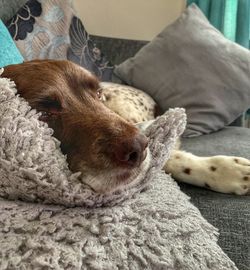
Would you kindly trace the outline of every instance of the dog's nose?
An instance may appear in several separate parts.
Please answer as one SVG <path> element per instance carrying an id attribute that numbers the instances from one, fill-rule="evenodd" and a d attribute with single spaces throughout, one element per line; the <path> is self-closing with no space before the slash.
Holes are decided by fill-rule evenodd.
<path id="1" fill-rule="evenodd" d="M 126 140 L 119 144 L 114 151 L 116 161 L 121 165 L 124 166 L 133 168 L 134 167 L 139 166 L 146 157 L 147 154 L 146 149 L 148 145 L 148 138 L 145 136 L 141 134 L 137 134 L 136 136 L 131 139 Z"/>

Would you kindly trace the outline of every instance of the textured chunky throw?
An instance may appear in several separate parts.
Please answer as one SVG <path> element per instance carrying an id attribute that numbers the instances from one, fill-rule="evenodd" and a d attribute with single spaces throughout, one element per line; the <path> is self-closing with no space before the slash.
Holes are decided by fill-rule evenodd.
<path id="1" fill-rule="evenodd" d="M 38 114 L 30 108 L 24 100 L 17 96 L 14 83 L 0 77 L 0 197 L 0 269 L 96 269 L 100 270 L 131 269 L 181 269 L 185 270 L 204 269 L 237 269 L 217 244 L 217 230 L 203 219 L 199 212 L 189 201 L 188 197 L 181 192 L 175 182 L 160 169 L 167 158 L 178 136 L 182 133 L 185 126 L 185 114 L 183 109 L 172 109 L 145 128 L 145 132 L 150 138 L 149 149 L 152 157 L 152 161 L 147 171 L 141 173 L 134 183 L 113 193 L 102 195 L 95 194 L 84 182 L 79 173 L 73 175 L 68 169 L 66 160 L 60 151 L 59 142 L 51 136 L 52 132 L 46 125 L 38 120 Z M 52 203 L 58 205 L 49 205 L 44 203 Z M 21 199 L 27 202 L 21 202 L 16 199 Z"/>

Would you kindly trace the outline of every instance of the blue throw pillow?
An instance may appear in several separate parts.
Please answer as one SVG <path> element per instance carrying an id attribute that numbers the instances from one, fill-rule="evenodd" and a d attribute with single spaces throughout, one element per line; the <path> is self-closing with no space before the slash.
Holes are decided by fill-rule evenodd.
<path id="1" fill-rule="evenodd" d="M 0 21 L 0 68 L 11 64 L 15 64 L 22 63 L 24 60 L 22 56 L 16 46 L 8 30 L 5 26 L 1 20 Z"/>

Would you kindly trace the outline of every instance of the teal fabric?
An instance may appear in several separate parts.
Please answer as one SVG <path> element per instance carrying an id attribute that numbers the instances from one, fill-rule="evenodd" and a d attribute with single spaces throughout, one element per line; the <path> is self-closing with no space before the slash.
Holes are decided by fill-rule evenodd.
<path id="1" fill-rule="evenodd" d="M 197 4 L 209 20 L 213 26 L 220 30 L 224 35 L 226 37 L 231 40 L 236 42 L 241 45 L 247 48 L 250 48 L 250 0 L 188 0 L 187 3 L 189 6 L 192 2 Z"/>
<path id="2" fill-rule="evenodd" d="M 239 0 L 238 10 L 237 25 L 236 41 L 243 46 L 247 48 L 250 48 L 250 42 L 249 44 L 250 36 L 250 1 L 248 0 Z"/>
<path id="3" fill-rule="evenodd" d="M 22 56 L 16 46 L 9 33 L 7 29 L 1 20 L 0 21 L 0 68 L 11 64 L 15 64 L 22 63 L 24 60 Z"/>
<path id="4" fill-rule="evenodd" d="M 238 1 L 236 0 L 226 0 L 225 3 L 224 18 L 222 31 L 226 37 L 233 41 L 236 41 L 237 22 Z"/>
<path id="5" fill-rule="evenodd" d="M 206 14 L 206 15 L 210 20 L 214 27 L 220 30 L 223 28 L 223 16 L 221 15 L 221 11 L 224 10 L 224 0 L 219 0 L 215 1 L 212 1 L 210 5 L 210 8 L 209 13 Z"/>

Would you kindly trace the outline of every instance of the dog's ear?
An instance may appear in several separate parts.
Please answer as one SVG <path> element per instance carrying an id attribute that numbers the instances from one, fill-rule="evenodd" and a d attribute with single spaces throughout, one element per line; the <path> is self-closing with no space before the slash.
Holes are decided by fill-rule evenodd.
<path id="1" fill-rule="evenodd" d="M 21 80 L 21 74 L 22 76 L 24 69 L 23 70 L 24 65 L 23 67 L 24 64 L 13 64 L 15 65 L 11 65 L 4 67 L 4 71 L 2 75 L 3 77 L 8 78 L 16 83 L 17 81 Z"/>
<path id="2" fill-rule="evenodd" d="M 48 122 L 51 120 L 55 120 L 58 117 L 62 110 L 62 107 L 60 99 L 58 96 L 53 94 L 53 89 L 50 89 L 50 85 L 49 81 L 54 81 L 53 78 L 49 80 L 48 76 L 51 72 L 42 73 L 46 68 L 47 61 L 43 61 L 43 69 L 40 68 L 42 62 L 38 60 L 27 62 L 21 64 L 13 65 L 8 66 L 4 68 L 3 76 L 10 79 L 15 82 L 18 93 L 19 94 L 28 101 L 29 105 L 33 108 L 36 108 L 41 114 L 40 120 Z"/>
<path id="3" fill-rule="evenodd" d="M 19 64 L 11 65 L 4 67 L 4 71 L 2 75 L 3 77 L 8 78 L 13 81 L 15 82 L 18 93 L 28 99 L 29 97 L 29 93 L 33 84 L 34 84 L 36 80 L 35 75 L 34 77 L 36 68 L 35 67 L 29 68 L 27 68 L 28 66 L 26 62 Z"/>

